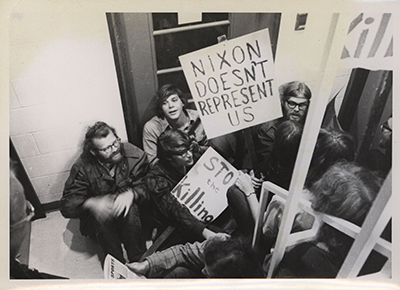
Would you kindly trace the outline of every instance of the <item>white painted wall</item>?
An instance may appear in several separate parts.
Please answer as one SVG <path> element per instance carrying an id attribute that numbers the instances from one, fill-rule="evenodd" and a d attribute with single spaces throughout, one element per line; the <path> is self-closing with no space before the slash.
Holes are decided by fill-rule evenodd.
<path id="1" fill-rule="evenodd" d="M 319 89 L 319 82 L 323 72 L 321 69 L 321 63 L 323 59 L 332 16 L 332 10 L 316 10 L 315 7 L 304 7 L 302 10 L 297 7 L 282 13 L 275 63 L 275 71 L 277 83 L 280 84 L 295 80 L 305 82 L 310 88 L 313 93 L 313 99 Z M 347 69 L 339 71 L 333 88 L 333 93 L 342 86 L 346 84 L 351 71 Z M 294 31 L 296 19 L 298 13 L 308 13 L 306 25 L 304 30 Z"/>
<path id="2" fill-rule="evenodd" d="M 104 13 L 88 13 L 76 3 L 75 9 L 64 10 L 62 4 L 47 2 L 45 12 L 32 12 L 26 4 L 17 5 L 10 17 L 10 136 L 41 202 L 46 203 L 58 200 L 61 196 L 64 184 L 70 168 L 80 152 L 80 145 L 87 127 L 100 119 L 115 127 L 121 138 L 126 140 L 126 133 L 106 17 Z"/>

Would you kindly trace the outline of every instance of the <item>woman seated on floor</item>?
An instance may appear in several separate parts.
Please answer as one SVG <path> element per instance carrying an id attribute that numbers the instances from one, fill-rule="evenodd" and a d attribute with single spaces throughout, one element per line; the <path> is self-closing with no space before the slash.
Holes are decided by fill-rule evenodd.
<path id="1" fill-rule="evenodd" d="M 159 136 L 157 146 L 157 153 L 158 161 L 147 174 L 144 181 L 143 190 L 136 190 L 143 193 L 138 200 L 141 210 L 141 219 L 145 229 L 153 228 L 157 228 L 160 234 L 167 227 L 171 225 L 179 229 L 183 232 L 180 236 L 173 244 L 205 239 L 215 235 L 215 232 L 207 228 L 207 225 L 195 218 L 186 207 L 179 202 L 171 193 L 172 190 L 199 158 L 200 154 L 197 146 L 188 135 L 179 130 L 173 129 L 168 129 Z"/>
<path id="2" fill-rule="evenodd" d="M 143 130 L 143 149 L 148 155 L 150 163 L 154 164 L 157 159 L 157 138 L 167 129 L 176 129 L 186 133 L 193 137 L 201 147 L 206 146 L 208 142 L 207 137 L 196 110 L 186 109 L 187 102 L 182 93 L 177 87 L 171 84 L 166 84 L 159 89 L 156 94 L 156 115 L 145 124 Z"/>
<path id="3" fill-rule="evenodd" d="M 351 163 L 343 161 L 331 166 L 321 178 L 311 186 L 312 200 L 312 205 L 313 210 L 341 218 L 357 225 L 361 226 L 375 198 L 381 187 L 382 181 L 375 173 Z M 274 276 L 282 278 L 289 277 L 318 278 L 335 278 L 354 240 L 343 233 L 324 223 L 320 228 L 315 238 L 311 241 L 300 243 L 286 253 L 275 271 Z M 372 254 L 370 257 L 372 262 L 365 265 L 359 274 L 373 273 L 379 271 L 384 262 L 379 256 Z M 267 257 L 264 264 L 264 270 L 267 271 L 269 266 L 270 256 Z"/>

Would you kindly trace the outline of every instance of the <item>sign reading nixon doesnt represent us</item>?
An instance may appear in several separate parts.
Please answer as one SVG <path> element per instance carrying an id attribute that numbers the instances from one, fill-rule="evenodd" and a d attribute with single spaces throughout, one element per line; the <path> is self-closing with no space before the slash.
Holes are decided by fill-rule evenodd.
<path id="1" fill-rule="evenodd" d="M 202 122 L 209 139 L 256 125 L 282 116 L 279 94 L 274 79 L 274 65 L 268 29 L 264 29 L 256 32 L 211 46 L 179 57 L 183 70 Z"/>
<path id="2" fill-rule="evenodd" d="M 210 147 L 201 157 L 191 169 L 170 193 L 178 199 L 178 201 L 189 209 L 193 216 L 202 221 L 208 223 L 212 221 L 221 214 L 223 210 L 228 206 L 227 202 L 226 193 L 229 187 L 234 184 L 239 174 L 237 170 L 213 149 Z"/>

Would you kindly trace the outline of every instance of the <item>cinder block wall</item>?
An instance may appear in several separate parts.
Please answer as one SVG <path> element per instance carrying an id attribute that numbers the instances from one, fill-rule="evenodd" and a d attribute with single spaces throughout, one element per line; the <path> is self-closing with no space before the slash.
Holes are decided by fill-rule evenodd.
<path id="1" fill-rule="evenodd" d="M 105 13 L 89 13 L 77 5 L 75 10 L 65 10 L 61 4 L 47 3 L 46 9 L 31 12 L 28 5 L 17 5 L 10 18 L 10 137 L 38 196 L 42 204 L 59 200 L 70 168 L 80 153 L 80 146 L 87 127 L 99 119 L 105 121 L 116 128 L 121 138 L 126 140 L 126 135 L 120 98 Z"/>

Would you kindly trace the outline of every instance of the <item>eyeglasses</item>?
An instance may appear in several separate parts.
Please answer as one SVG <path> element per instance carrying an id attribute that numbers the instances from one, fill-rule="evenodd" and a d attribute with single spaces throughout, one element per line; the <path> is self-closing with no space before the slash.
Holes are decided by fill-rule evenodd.
<path id="1" fill-rule="evenodd" d="M 184 149 L 179 151 L 173 154 L 179 156 L 183 158 L 189 157 L 188 156 L 190 151 L 192 154 L 192 152 L 194 148 L 194 144 L 191 144 L 188 149 Z"/>
<path id="2" fill-rule="evenodd" d="M 35 210 L 32 204 L 28 201 L 26 201 L 26 217 L 23 219 L 11 225 L 10 226 L 10 227 L 14 227 L 21 224 L 25 222 L 27 222 L 31 221 L 35 214 Z"/>
<path id="3" fill-rule="evenodd" d="M 113 147 L 117 148 L 121 140 L 119 137 L 112 143 L 112 144 L 102 149 L 97 149 L 97 151 L 100 151 L 104 153 L 111 153 L 111 151 Z"/>
<path id="4" fill-rule="evenodd" d="M 299 104 L 291 101 L 286 101 L 287 104 L 290 109 L 295 109 L 296 107 L 296 106 L 300 109 L 298 110 L 304 111 L 308 106 L 308 101 L 307 103 L 303 103 Z"/>

